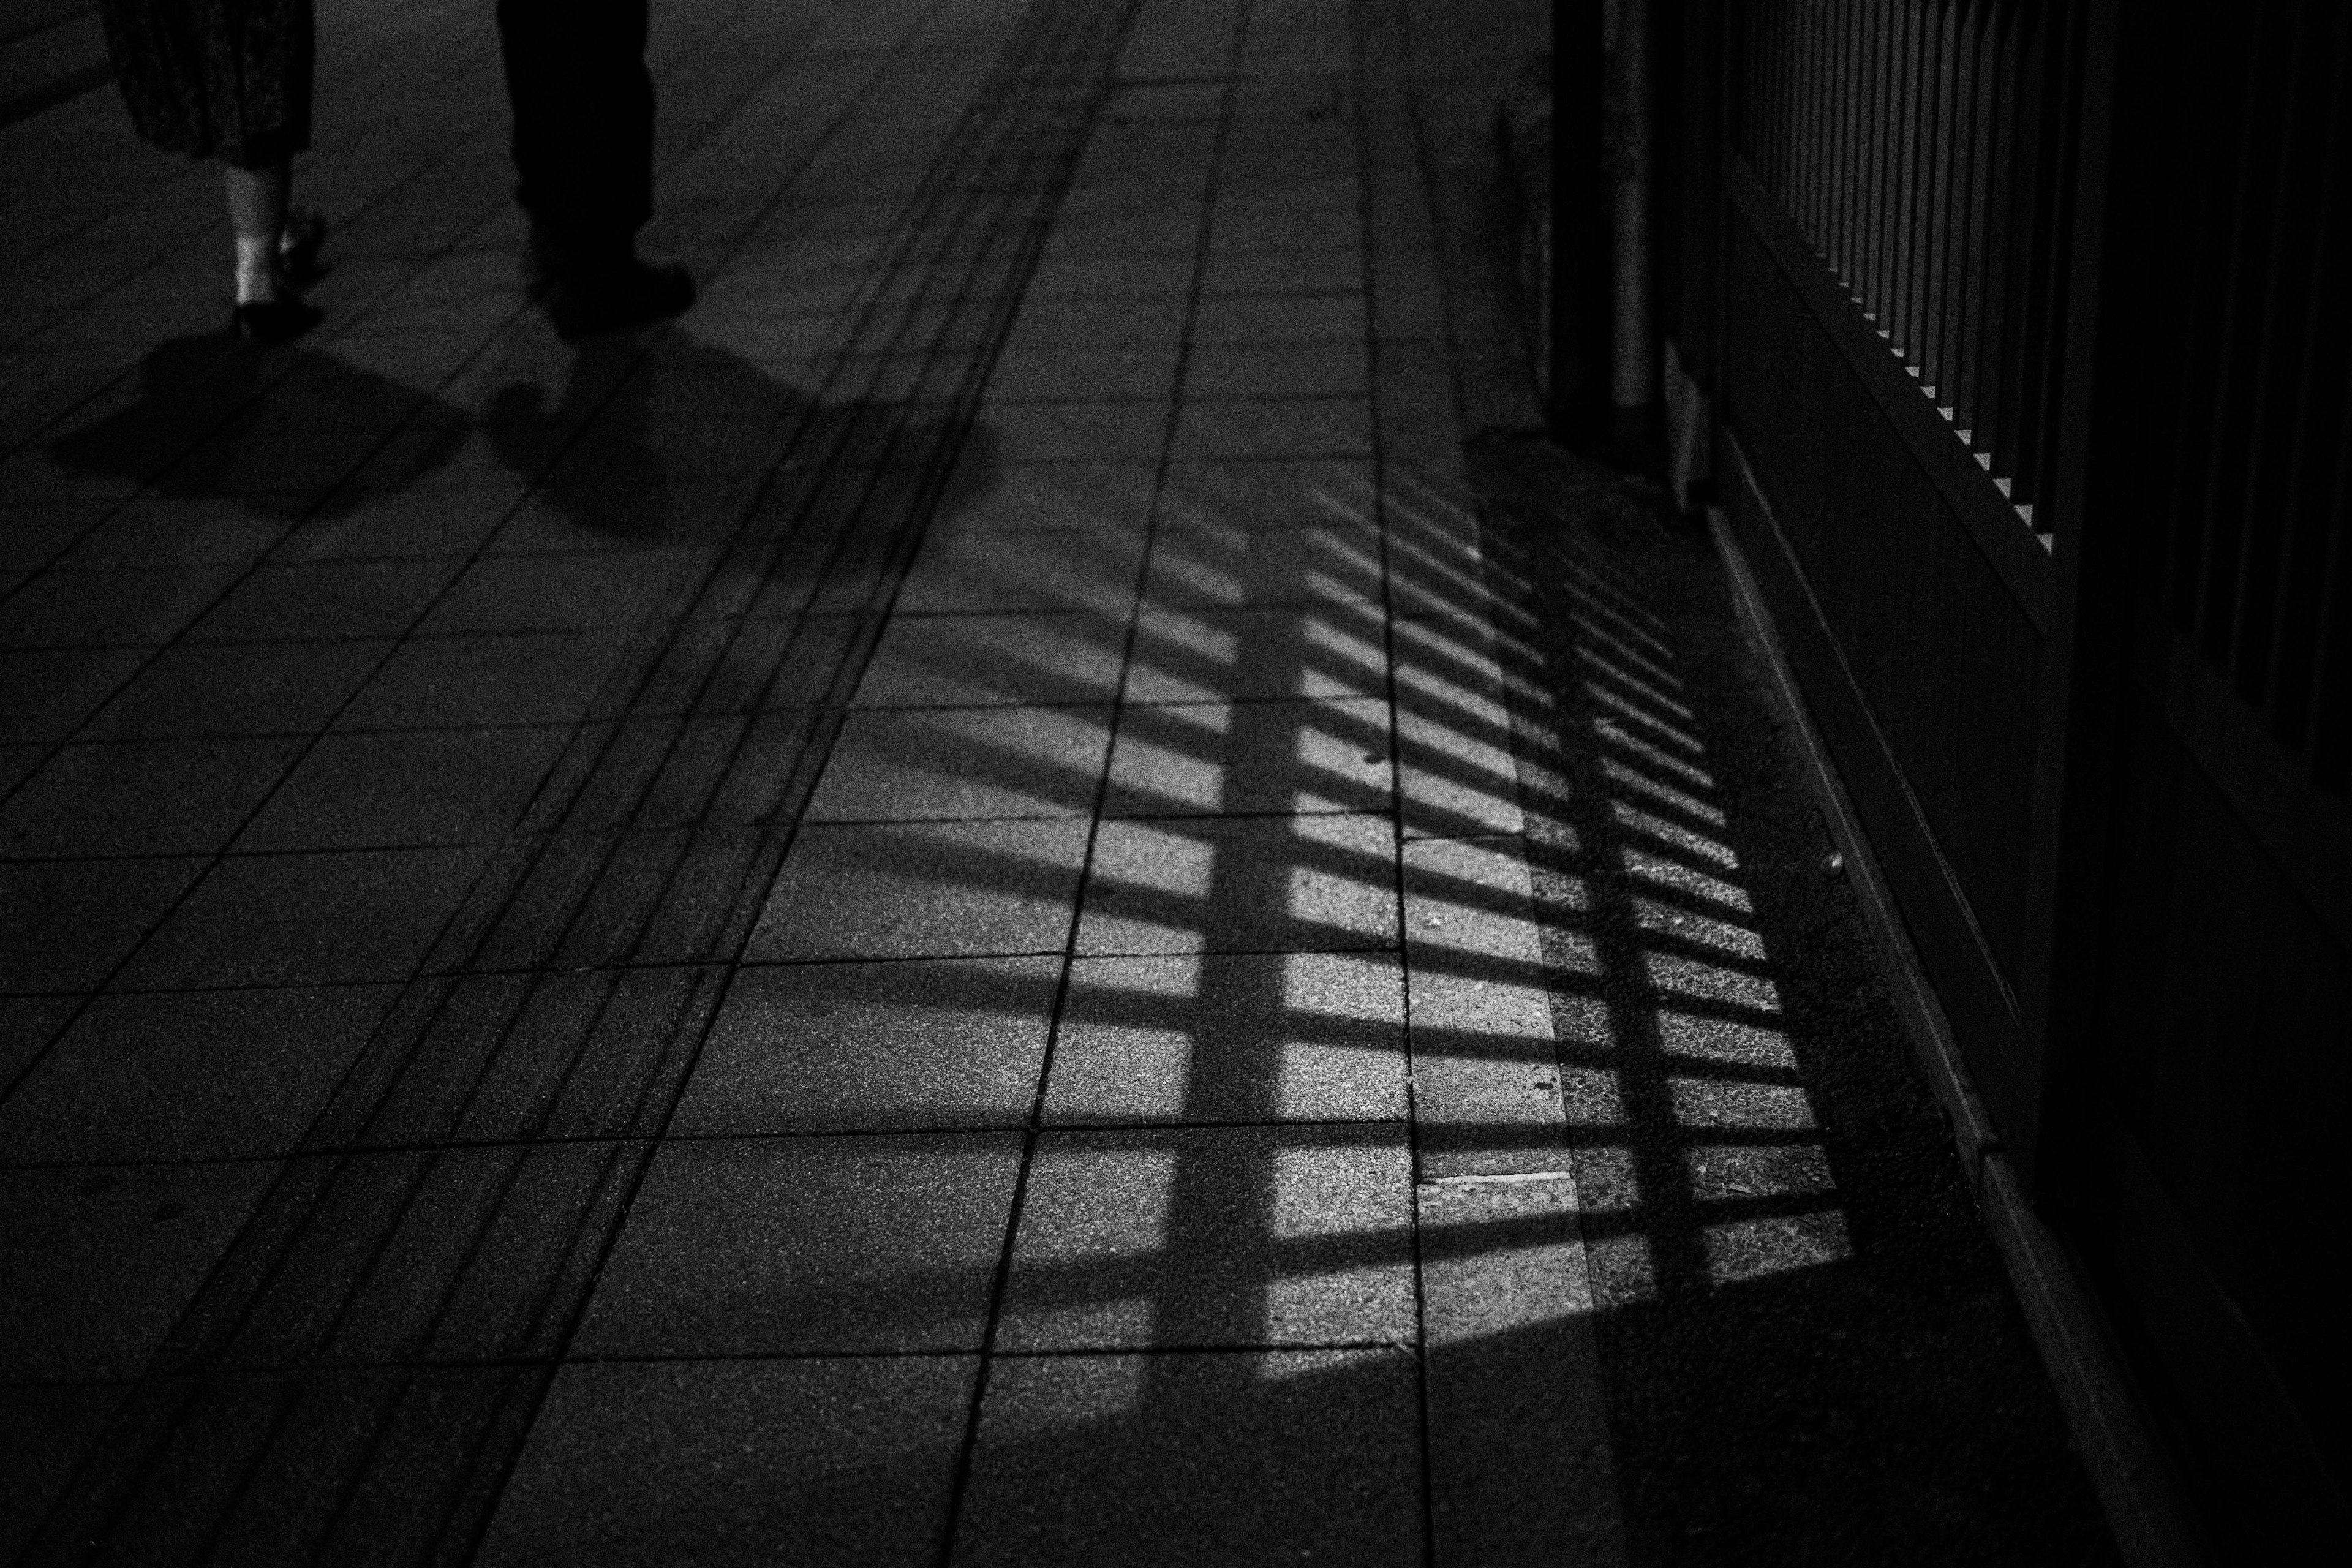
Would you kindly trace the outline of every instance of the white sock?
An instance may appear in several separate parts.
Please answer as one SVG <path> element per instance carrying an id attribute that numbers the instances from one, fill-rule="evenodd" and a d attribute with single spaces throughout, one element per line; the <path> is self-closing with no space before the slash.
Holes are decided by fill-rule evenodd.
<path id="1" fill-rule="evenodd" d="M 276 245 L 274 237 L 240 237 L 236 238 L 236 302 L 240 304 L 274 299 L 278 292 L 276 272 Z"/>

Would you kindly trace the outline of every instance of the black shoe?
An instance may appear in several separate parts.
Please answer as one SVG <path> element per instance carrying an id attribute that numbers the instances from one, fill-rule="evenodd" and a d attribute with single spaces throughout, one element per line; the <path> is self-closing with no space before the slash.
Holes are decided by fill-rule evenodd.
<path id="1" fill-rule="evenodd" d="M 237 335 L 267 346 L 287 342 L 302 336 L 323 320 L 324 311 L 289 292 L 269 300 L 239 303 L 234 307 L 234 330 Z"/>
<path id="2" fill-rule="evenodd" d="M 641 327 L 680 313 L 694 304 L 697 289 L 691 275 L 682 264 L 652 266 L 633 256 L 616 264 L 562 270 L 545 277 L 541 287 L 545 308 L 560 336 L 567 340 Z"/>
<path id="3" fill-rule="evenodd" d="M 325 217 L 313 207 L 289 206 L 285 217 L 278 246 L 278 270 L 284 281 L 299 290 L 323 277 L 320 253 L 330 230 Z"/>

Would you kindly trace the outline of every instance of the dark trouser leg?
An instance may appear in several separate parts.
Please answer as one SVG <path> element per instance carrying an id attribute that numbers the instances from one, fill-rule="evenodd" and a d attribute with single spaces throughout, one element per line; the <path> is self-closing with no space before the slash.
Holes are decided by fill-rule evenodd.
<path id="1" fill-rule="evenodd" d="M 497 13 L 513 117 L 512 153 L 519 178 L 517 198 L 532 220 L 534 247 L 541 266 L 555 272 L 612 260 L 631 254 L 635 232 L 651 216 L 655 93 L 644 58 L 647 31 L 647 0 L 499 0 Z"/>

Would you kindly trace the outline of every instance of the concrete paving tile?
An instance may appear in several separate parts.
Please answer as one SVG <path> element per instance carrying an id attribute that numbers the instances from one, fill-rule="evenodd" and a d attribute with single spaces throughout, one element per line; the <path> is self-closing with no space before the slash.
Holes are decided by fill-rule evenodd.
<path id="1" fill-rule="evenodd" d="M 1600 969 L 1587 942 L 1555 933 L 1549 956 L 1536 926 L 1534 896 L 1521 841 L 1503 838 L 1410 844 L 1404 857 L 1408 988 L 1416 1047 L 1416 1109 L 1423 1131 L 1424 1171 L 1441 1177 L 1562 1170 L 1567 1111 L 1558 1049 L 1555 994 L 1578 970 L 1595 976 Z M 1498 1140 L 1496 1128 L 1519 1130 Z M 1577 1044 L 1607 1044 L 1605 1037 Z"/>
<path id="2" fill-rule="evenodd" d="M 1370 458 L 1373 449 L 1370 405 L 1367 397 L 1261 397 L 1221 401 L 1188 395 L 1180 412 L 1171 447 L 1171 460 L 1183 462 L 1259 458 Z"/>
<path id="3" fill-rule="evenodd" d="M 1525 820 L 1518 792 L 1517 768 L 1507 719 L 1456 710 L 1432 713 L 1401 701 L 1398 723 L 1398 760 L 1405 835 L 1410 838 L 1445 838 L 1521 832 Z"/>
<path id="4" fill-rule="evenodd" d="M 109 1384 L 15 1387 L 0 1404 L 0 1473 L 10 1477 L 10 1486 L 0 1489 L 0 1557 L 16 1563 L 47 1513 L 131 1390 L 127 1384 Z"/>
<path id="5" fill-rule="evenodd" d="M 39 743 L 0 744 L 0 796 L 11 793 L 51 757 L 54 749 L 49 745 Z"/>
<path id="6" fill-rule="evenodd" d="M 570 731 L 551 727 L 340 733 L 320 737 L 236 843 L 238 852 L 338 849 L 498 842 L 514 829 L 549 773 Z"/>
<path id="7" fill-rule="evenodd" d="M 1396 946 L 1395 851 L 1389 820 L 1370 816 L 1291 816 L 1106 822 L 1099 830 L 1085 893 L 1076 951 L 1085 955 L 1236 952 L 1367 951 Z"/>
<path id="8" fill-rule="evenodd" d="M 1145 609 L 1139 617 L 1134 657 L 1124 685 L 1127 701 L 1146 703 L 1237 700 L 1381 696 L 1387 689 L 1387 659 L 1376 606 L 1332 604 L 1312 607 L 1266 606 Z"/>
<path id="9" fill-rule="evenodd" d="M 32 571 L 45 567 L 108 516 L 113 508 L 106 502 L 56 502 L 0 506 L 0 570 Z M 1173 387 L 1162 387 L 1163 395 Z"/>
<path id="10" fill-rule="evenodd" d="M 1358 294 L 1364 287 L 1363 255 L 1360 244 L 1336 248 L 1310 249 L 1239 250 L 1218 245 L 1207 258 L 1200 287 L 1204 296 L 1258 294 Z M 1320 230 L 1328 221 L 1318 216 L 1287 215 L 1289 222 Z"/>
<path id="11" fill-rule="evenodd" d="M 468 487 L 433 486 L 399 490 L 357 489 L 331 496 L 317 514 L 289 531 L 273 551 L 274 558 L 285 561 L 344 561 L 467 555 L 482 547 L 520 500 L 524 487 L 520 479 Z"/>
<path id="12" fill-rule="evenodd" d="M 1194 345 L 1309 342 L 1335 340 L 1363 342 L 1369 328 L 1362 298 L 1344 295 L 1306 296 L 1263 294 L 1223 296 L 1201 300 L 1192 321 L 1190 337 Z"/>
<path id="13" fill-rule="evenodd" d="M 124 740 L 252 734 L 306 734 L 323 728 L 392 649 L 390 641 L 339 641 L 213 646 L 182 644 L 164 649 L 89 720 L 82 736 L 94 740 Z"/>
<path id="14" fill-rule="evenodd" d="M 222 850 L 292 764 L 303 746 L 298 738 L 178 740 L 77 744 L 64 747 L 0 809 L 0 855 L 35 858 L 212 854 Z"/>
<path id="15" fill-rule="evenodd" d="M 1313 212 L 1343 211 L 1354 216 L 1362 205 L 1362 183 L 1353 173 L 1226 185 L 1219 191 L 1217 205 L 1221 214 L 1262 213 L 1293 215 Z"/>
<path id="16" fill-rule="evenodd" d="M 1080 821 L 1024 821 L 862 826 L 810 825 L 794 837 L 744 954 L 754 963 L 848 958 L 954 957 L 1060 952 L 1066 943 L 1089 827 Z"/>
<path id="17" fill-rule="evenodd" d="M 573 1564 L 647 1565 L 688 1563 L 716 1568 L 778 1563 L 890 1564 L 936 1561 L 945 1542 L 952 1482 L 971 1404 L 977 1362 L 962 1355 L 779 1362 L 572 1364 L 558 1373 L 476 1559 L 488 1568 Z"/>
<path id="18" fill-rule="evenodd" d="M 1387 810 L 1393 797 L 1388 707 L 1377 699 L 1339 699 L 1323 700 L 1129 706 L 1122 713 L 1102 814 L 1113 817 Z"/>
<path id="19" fill-rule="evenodd" d="M 747 490 L 735 479 L 702 479 L 610 485 L 586 481 L 560 489 L 541 489 L 522 500 L 486 545 L 488 554 L 548 555 L 609 552 L 617 556 L 657 547 L 680 547 L 709 542 L 716 533 L 743 520 Z"/>
<path id="20" fill-rule="evenodd" d="M 9 1282 L 0 1292 L 0 1381 L 128 1379 L 137 1375 L 260 1197 L 277 1167 L 268 1163 L 0 1170 L 0 1279 Z"/>
<path id="21" fill-rule="evenodd" d="M 1009 1133 L 737 1140 L 667 1143 L 655 1158 L 604 1272 L 572 1348 L 580 1356 L 754 1355 L 964 1350 L 980 1348 L 1021 1154 L 1019 1135 Z"/>
<path id="22" fill-rule="evenodd" d="M 9 700 L 0 706 L 0 741 L 14 742 L 52 742 L 73 732 L 153 656 L 150 648 L 122 647 L 0 651 L 0 689 L 9 692 Z"/>
<path id="23" fill-rule="evenodd" d="M 1147 462 L 1158 458 L 1167 436 L 1169 406 L 1166 401 L 1155 399 L 1123 402 L 1004 403 L 983 408 L 975 430 L 976 438 L 987 442 L 1000 462 L 1010 464 L 1063 461 L 1084 462 Z"/>
<path id="24" fill-rule="evenodd" d="M 951 534 L 1061 530 L 1139 531 L 1149 525 L 1158 469 L 1154 459 L 1123 463 L 1066 463 L 1019 465 L 961 462 L 928 529 L 932 541 Z"/>
<path id="25" fill-rule="evenodd" d="M 1140 531 L 1091 531 L 1030 533 L 1015 537 L 968 531 L 950 532 L 928 540 L 899 589 L 894 606 L 898 614 L 1003 614 L 1034 611 L 1087 610 L 1123 616 L 1132 605 L 1146 539 Z"/>
<path id="26" fill-rule="evenodd" d="M 1024 300 L 1048 300 L 1068 298 L 1139 298 L 1183 296 L 1192 285 L 1195 264 L 1191 255 L 1161 252 L 1096 257 L 1054 257 L 1041 260 L 1024 293 Z"/>
<path id="27" fill-rule="evenodd" d="M 1065 401 L 1087 398 L 1165 400 L 1174 395 L 1179 357 L 1175 344 L 1103 349 L 1072 347 L 1000 353 L 991 369 L 984 395 L 989 402 Z"/>
<path id="28" fill-rule="evenodd" d="M 1056 1123 L 1289 1121 L 1398 1121 L 1406 1115 L 1404 985 L 1397 959 L 1389 954 L 1296 953 L 1086 959 L 1075 963 L 1057 1033 L 1045 1107 L 1046 1121 Z"/>
<path id="29" fill-rule="evenodd" d="M 234 857 L 220 862 L 137 953 L 118 979 L 118 988 L 137 990 L 221 985 L 297 985 L 408 980 L 473 879 L 487 852 L 473 847 Z"/>
<path id="30" fill-rule="evenodd" d="M 1418 1189 L 1420 1226 L 1424 1242 L 1425 1384 L 1433 1524 L 1442 1562 L 1622 1562 L 1626 1560 L 1610 1438 L 1607 1397 L 1594 1331 L 1596 1298 L 1579 1219 L 1579 1192 L 1556 1156 L 1559 1177 L 1511 1183 L 1424 1181 Z M 1465 1246 L 1482 1229 L 1511 1236 L 1509 1246 Z"/>
<path id="31" fill-rule="evenodd" d="M 1365 396 L 1371 386 L 1369 350 L 1361 342 L 1335 341 L 1273 345 L 1227 344 L 1197 346 L 1186 360 L 1183 391 L 1186 396 L 1214 399 L 1277 396 Z"/>
<path id="32" fill-rule="evenodd" d="M 1100 347 L 1174 343 L 1183 337 L 1186 302 L 1181 296 L 1169 295 L 1142 300 L 1025 299 L 1003 347 L 1009 351 L 1063 347 Z"/>
<path id="33" fill-rule="evenodd" d="M 83 994 L 67 993 L 44 995 L 0 996 L 0 1082 L 13 1083 L 20 1073 L 28 1068 L 61 1031 L 86 1000 Z"/>
<path id="34" fill-rule="evenodd" d="M 407 632 L 463 567 L 462 559 L 438 558 L 263 565 L 244 579 L 188 632 L 188 640 L 195 642 L 306 639 L 342 637 L 398 637 Z"/>
<path id="35" fill-rule="evenodd" d="M 173 571 L 49 571 L 32 579 L 0 606 L 0 646 L 26 648 L 158 645 L 168 642 L 213 605 L 236 578 L 234 568 L 193 567 Z"/>
<path id="36" fill-rule="evenodd" d="M 1079 704 L 1108 700 L 1117 691 L 1128 632 L 1119 619 L 1073 613 L 1012 616 L 920 616 L 894 618 L 887 626 L 852 700 L 856 707 Z"/>
<path id="37" fill-rule="evenodd" d="M 635 626 L 656 606 L 687 558 L 679 552 L 632 552 L 593 555 L 485 558 L 467 567 L 423 621 L 420 630 L 428 633 L 561 630 L 609 626 Z"/>
<path id="38" fill-rule="evenodd" d="M 1055 1131 L 1041 1137 L 1029 1173 L 998 1339 L 1007 1351 L 1184 1349 L 1413 1342 L 1417 1321 L 1412 1243 L 1412 1157 L 1402 1125 L 1370 1127 L 1196 1128 L 1151 1132 Z"/>
<path id="39" fill-rule="evenodd" d="M 866 710 L 850 713 L 835 742 L 825 769 L 802 818 L 805 821 L 898 821 L 1086 816 L 1091 813 L 1110 742 L 1109 708 L 999 708 L 940 710 Z"/>
<path id="40" fill-rule="evenodd" d="M 1223 530 L 1265 528 L 1287 529 L 1332 524 L 1376 525 L 1379 515 L 1370 464 L 1360 459 L 1266 459 L 1172 464 L 1156 511 L 1161 531 L 1198 528 Z"/>
<path id="41" fill-rule="evenodd" d="M 491 724 L 567 723 L 579 720 L 623 651 L 628 634 L 616 630 L 415 638 L 402 644 L 341 714 L 338 726 L 348 730 Z"/>
<path id="42" fill-rule="evenodd" d="M 174 565 L 246 565 L 268 553 L 284 535 L 290 522 L 287 517 L 257 510 L 230 495 L 217 498 L 146 497 L 132 500 L 84 536 L 57 564 L 69 570 L 142 570 Z"/>
<path id="43" fill-rule="evenodd" d="M 1320 1563 L 1402 1568 L 1423 1562 L 1418 1380 L 1413 1358 L 1398 1351 L 1328 1351 L 1226 1354 L 1063 1356 L 999 1361 L 992 1369 L 952 1559 L 959 1568 L 1120 1563 L 1136 1565 Z"/>
<path id="44" fill-rule="evenodd" d="M 203 858 L 0 863 L 0 993 L 88 991 L 99 985 L 205 868 Z"/>
<path id="45" fill-rule="evenodd" d="M 154 994 L 96 998 L 0 1108 L 0 1147 L 9 1163 L 259 1158 L 287 1153 L 295 1144 L 398 993 L 393 986 Z"/>
<path id="46" fill-rule="evenodd" d="M 1153 254 L 1196 255 L 1203 212 L 1199 203 L 1178 202 L 1166 210 L 1154 211 L 1140 198 L 1122 197 L 1116 203 L 1073 206 L 1073 200 L 1082 200 L 1092 193 L 1076 192 L 1066 202 L 1044 253 L 1055 256 Z"/>
<path id="47" fill-rule="evenodd" d="M 671 1130 L 680 1136 L 1019 1125 L 1026 1121 L 1035 1095 L 1062 964 L 1056 956 L 1011 959 L 831 963 L 747 968 L 740 972 L 700 1055 Z"/>
<path id="48" fill-rule="evenodd" d="M 1154 607 L 1181 608 L 1197 606 L 1380 601 L 1384 584 L 1381 539 L 1370 530 L 1354 527 L 1167 530 L 1155 538 L 1142 591 Z"/>

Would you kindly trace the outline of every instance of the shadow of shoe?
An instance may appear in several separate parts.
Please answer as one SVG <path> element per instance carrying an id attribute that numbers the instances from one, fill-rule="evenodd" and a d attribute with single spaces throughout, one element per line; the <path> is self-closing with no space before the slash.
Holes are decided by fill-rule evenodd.
<path id="1" fill-rule="evenodd" d="M 257 513 L 290 518 L 348 511 L 376 495 L 404 489 L 446 463 L 462 445 L 470 423 L 460 410 L 413 387 L 318 353 L 293 357 L 289 351 L 226 333 L 169 340 L 150 352 L 142 362 L 139 396 L 128 405 L 50 444 L 52 458 L 73 472 L 139 480 L 164 497 L 184 500 L 234 499 Z M 346 483 L 399 430 L 423 431 L 423 438 L 406 445 L 400 462 L 368 464 L 368 483 Z"/>

